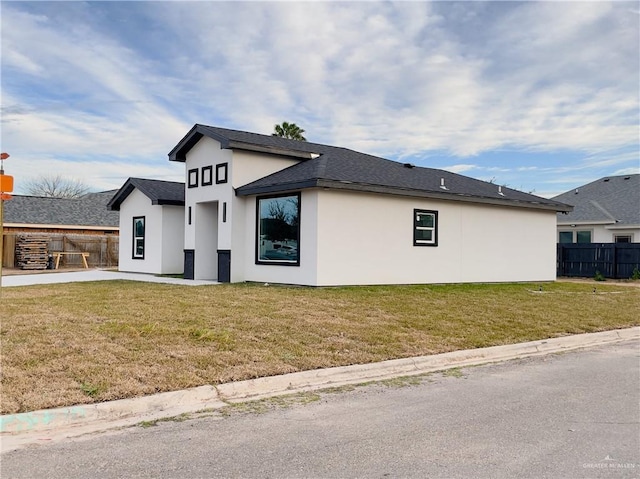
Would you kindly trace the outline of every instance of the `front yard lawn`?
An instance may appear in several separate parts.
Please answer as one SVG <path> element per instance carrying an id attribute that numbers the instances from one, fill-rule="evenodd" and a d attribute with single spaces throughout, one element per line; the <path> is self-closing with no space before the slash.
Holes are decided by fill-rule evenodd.
<path id="1" fill-rule="evenodd" d="M 594 285 L 574 283 L 463 285 L 438 285 L 313 288 L 238 284 L 195 287 L 120 281 L 3 288 L 1 300 L 2 414 L 131 397 L 197 386 L 319 368 L 385 360 L 634 326 L 640 324 L 640 288 L 603 284 Z"/>

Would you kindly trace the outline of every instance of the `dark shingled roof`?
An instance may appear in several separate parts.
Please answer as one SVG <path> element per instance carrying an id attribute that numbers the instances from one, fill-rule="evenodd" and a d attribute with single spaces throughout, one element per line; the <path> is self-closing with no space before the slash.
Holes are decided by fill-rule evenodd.
<path id="1" fill-rule="evenodd" d="M 12 199 L 4 203 L 4 222 L 8 224 L 51 225 L 59 225 L 97 227 L 119 227 L 119 214 L 108 210 L 107 205 L 117 190 L 103 192 L 86 194 L 79 198 L 72 199 L 17 195 L 13 195 Z"/>
<path id="2" fill-rule="evenodd" d="M 287 139 L 279 137 L 196 124 L 169 154 L 170 161 L 177 161 L 184 162 L 186 158 L 186 153 L 204 136 L 208 137 L 220 142 L 223 149 L 245 149 L 301 158 L 311 158 L 313 154 L 317 154 L 338 148 L 309 142 Z"/>
<path id="3" fill-rule="evenodd" d="M 576 222 L 581 223 L 592 222 L 603 223 L 601 222 L 635 225 L 640 225 L 640 173 L 631 175 L 626 175 L 605 177 L 580 187 L 571 190 L 553 198 L 553 200 L 573 205 L 574 209 L 571 213 L 558 215 L 558 221 L 564 223 Z"/>
<path id="4" fill-rule="evenodd" d="M 235 193 L 240 196 L 273 193 L 316 187 L 343 189 L 381 193 L 524 207 L 557 211 L 571 211 L 570 207 L 562 203 L 442 170 L 412 166 L 343 148 L 265 135 L 196 124 L 169 154 L 170 160 L 184 162 L 188 151 L 203 137 L 207 136 L 220 142 L 222 148 L 249 150 L 294 157 L 301 159 L 299 163 L 238 188 Z"/>
<path id="5" fill-rule="evenodd" d="M 134 189 L 137 189 L 148 197 L 153 205 L 173 205 L 184 206 L 185 202 L 185 184 L 180 182 L 135 178 L 129 178 L 121 188 L 117 192 L 107 206 L 111 210 L 119 211 L 121 203 L 125 200 Z"/>

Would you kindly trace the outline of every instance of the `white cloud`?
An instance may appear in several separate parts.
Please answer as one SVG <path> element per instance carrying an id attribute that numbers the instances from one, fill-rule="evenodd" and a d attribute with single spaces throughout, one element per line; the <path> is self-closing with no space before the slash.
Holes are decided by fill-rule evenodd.
<path id="1" fill-rule="evenodd" d="M 635 166 L 637 167 L 626 168 L 614 171 L 611 176 L 625 175 L 640 174 L 640 166 Z"/>
<path id="2" fill-rule="evenodd" d="M 461 173 L 472 170 L 477 169 L 478 169 L 478 165 L 468 164 L 458 164 L 456 165 L 446 166 L 441 169 L 455 173 Z"/>
<path id="3" fill-rule="evenodd" d="M 636 4 L 617 2 L 562 3 L 558 2 L 349 2 L 136 2 L 126 5 L 115 2 L 37 4 L 3 3 L 2 54 L 3 150 L 37 164 L 40 158 L 91 162 L 92 168 L 112 173 L 110 159 L 117 158 L 119 172 L 138 171 L 134 165 L 164 164 L 169 151 L 195 122 L 269 133 L 276 122 L 293 121 L 306 129 L 308 140 L 340 145 L 383 156 L 420 158 L 436 151 L 459 158 L 448 168 L 517 174 L 519 165 L 483 167 L 473 157 L 500 149 L 534 152 L 581 152 L 585 159 L 570 165 L 552 165 L 553 174 L 612 166 L 624 168 L 637 157 L 639 56 L 637 15 L 628 11 Z M 544 165 L 519 168 L 520 174 L 552 174 Z"/>

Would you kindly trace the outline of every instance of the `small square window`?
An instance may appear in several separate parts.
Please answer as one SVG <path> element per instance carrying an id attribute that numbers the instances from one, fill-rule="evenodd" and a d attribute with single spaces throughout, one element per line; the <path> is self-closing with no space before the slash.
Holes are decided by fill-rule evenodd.
<path id="1" fill-rule="evenodd" d="M 438 211 L 422 210 L 414 209 L 414 246 L 437 246 L 437 227 Z"/>
<path id="2" fill-rule="evenodd" d="M 227 177 L 228 175 L 228 163 L 222 163 L 224 164 L 220 164 L 216 165 L 216 184 L 218 184 L 227 183 L 228 179 Z"/>
<path id="3" fill-rule="evenodd" d="M 632 238 L 631 235 L 616 235 L 615 238 L 615 243 L 630 243 L 632 242 Z"/>
<path id="4" fill-rule="evenodd" d="M 190 169 L 188 172 L 188 188 L 191 188 L 198 187 L 198 174 L 199 170 L 197 168 L 195 169 Z"/>
<path id="5" fill-rule="evenodd" d="M 212 174 L 212 166 L 206 166 L 201 168 L 201 185 L 204 186 L 212 185 L 213 181 Z"/>

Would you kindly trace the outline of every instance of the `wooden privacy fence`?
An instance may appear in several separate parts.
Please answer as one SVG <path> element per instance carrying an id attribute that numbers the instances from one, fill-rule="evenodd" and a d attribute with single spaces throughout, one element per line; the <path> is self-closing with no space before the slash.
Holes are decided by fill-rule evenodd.
<path id="1" fill-rule="evenodd" d="M 557 276 L 593 277 L 598 273 L 607 278 L 618 279 L 627 279 L 632 277 L 636 268 L 640 271 L 640 243 L 586 243 L 582 244 L 557 244 Z"/>
<path id="2" fill-rule="evenodd" d="M 78 252 L 89 253 L 87 260 L 90 267 L 118 267 L 119 235 L 86 234 L 75 234 L 35 233 L 31 234 L 23 233 L 4 234 L 3 266 L 10 268 L 18 267 L 16 260 L 16 246 L 20 237 L 31 236 L 46 237 L 48 254 L 52 254 L 56 252 Z M 81 255 L 66 255 L 61 259 L 60 267 L 84 267 Z"/>

